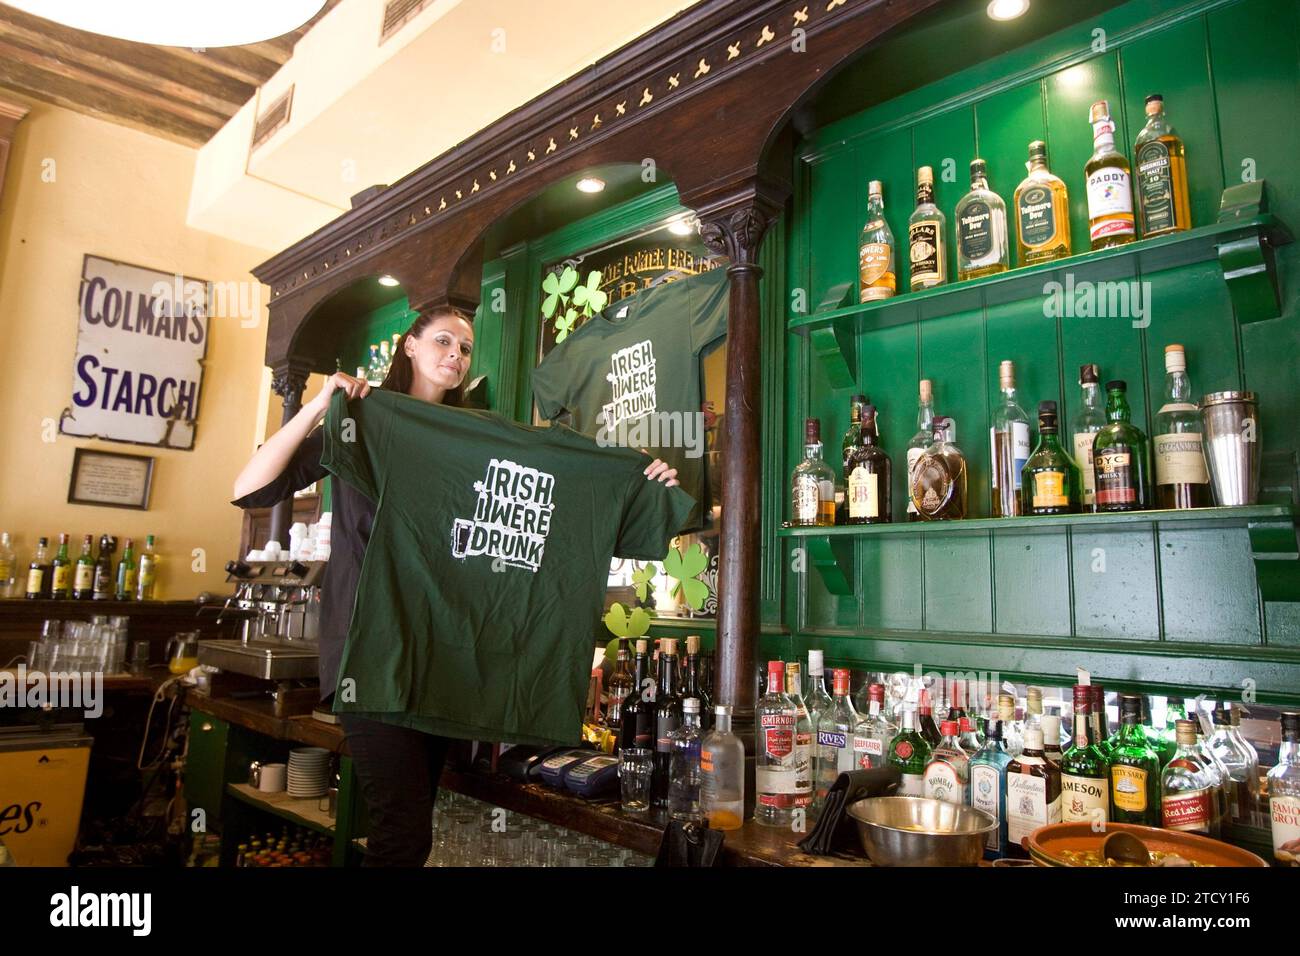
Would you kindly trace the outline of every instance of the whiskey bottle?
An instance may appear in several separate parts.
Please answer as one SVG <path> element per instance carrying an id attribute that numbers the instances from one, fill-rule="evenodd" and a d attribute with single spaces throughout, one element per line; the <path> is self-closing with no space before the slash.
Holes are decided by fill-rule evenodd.
<path id="1" fill-rule="evenodd" d="M 95 564 L 93 556 L 93 536 L 87 533 L 83 538 L 82 550 L 75 565 L 72 596 L 77 600 L 84 600 L 92 598 L 93 594 Z"/>
<path id="2" fill-rule="evenodd" d="M 1080 477 L 1078 468 L 1058 441 L 1057 404 L 1053 400 L 1039 403 L 1039 443 L 1022 470 L 1022 512 L 1029 515 L 1055 515 L 1080 512 Z"/>
<path id="3" fill-rule="evenodd" d="M 834 473 L 822 458 L 822 448 L 819 419 L 810 418 L 805 421 L 804 459 L 796 468 L 792 477 L 791 490 L 792 512 L 791 524 L 795 526 L 829 526 L 835 524 Z"/>
<path id="4" fill-rule="evenodd" d="M 700 722 L 702 731 L 707 732 L 712 728 L 713 708 L 711 697 L 704 684 L 700 655 L 701 639 L 699 635 L 691 635 L 686 638 L 687 654 L 684 681 L 685 685 L 684 694 L 686 698 L 694 698 L 700 701 Z"/>
<path id="5" fill-rule="evenodd" d="M 931 748 L 937 747 L 942 738 L 938 725 L 934 719 L 932 702 L 928 690 L 922 690 L 919 697 L 918 718 L 917 725 L 919 731 Z"/>
<path id="6" fill-rule="evenodd" d="M 25 595 L 27 599 L 42 599 L 49 597 L 51 578 L 48 551 L 48 538 L 40 536 L 36 551 L 29 565 Z"/>
<path id="7" fill-rule="evenodd" d="M 1096 486 L 1096 510 L 1100 512 L 1117 512 L 1143 510 L 1149 508 L 1147 470 L 1147 443 L 1145 435 L 1129 421 L 1131 415 L 1126 395 L 1126 383 L 1120 379 L 1106 383 L 1108 425 L 1098 432 L 1094 442 L 1093 455 Z"/>
<path id="8" fill-rule="evenodd" d="M 1094 132 L 1094 152 L 1085 165 L 1091 248 L 1095 250 L 1131 242 L 1136 238 L 1132 195 L 1131 168 L 1127 158 L 1115 149 L 1115 126 L 1111 119 L 1108 102 L 1104 100 L 1092 104 L 1090 118 Z"/>
<path id="9" fill-rule="evenodd" d="M 58 550 L 51 564 L 52 580 L 50 596 L 54 599 L 68 600 L 71 595 L 72 573 L 72 563 L 69 555 L 68 546 L 69 534 L 60 532 Z"/>
<path id="10" fill-rule="evenodd" d="M 1186 358 L 1183 346 L 1173 343 L 1165 348 L 1165 368 L 1164 403 L 1155 415 L 1152 444 L 1155 476 L 1155 507 L 1165 509 L 1205 508 L 1211 504 L 1209 478 L 1203 451 L 1202 426 L 1198 407 L 1191 399 L 1192 391 L 1186 369 Z"/>
<path id="11" fill-rule="evenodd" d="M 990 429 L 991 457 L 990 483 L 992 496 L 991 517 L 1011 517 L 1022 513 L 1020 497 L 1022 471 L 1030 455 L 1029 428 L 1027 416 L 1017 401 L 1014 365 L 1013 361 L 1001 361 L 999 371 L 999 381 L 1002 397 L 1001 403 L 994 411 L 992 425 Z"/>
<path id="12" fill-rule="evenodd" d="M 1002 738 L 1005 751 L 1013 757 L 1018 756 L 1024 748 L 1025 723 L 1016 718 L 1016 699 L 1014 695 L 1007 693 L 998 694 L 998 719 L 1002 725 Z"/>
<path id="13" fill-rule="evenodd" d="M 843 437 L 842 444 L 842 460 L 844 467 L 843 473 L 846 483 L 850 470 L 848 463 L 849 459 L 860 443 L 860 437 L 862 417 L 862 409 L 870 403 L 869 398 L 862 394 L 856 394 L 851 397 L 850 424 Z"/>
<path id="14" fill-rule="evenodd" d="M 1034 265 L 1067 257 L 1071 254 L 1068 190 L 1064 181 L 1050 172 L 1048 166 L 1046 142 L 1039 140 L 1029 144 L 1028 174 L 1016 189 L 1013 200 L 1016 218 L 1018 262 L 1020 266 Z"/>
<path id="15" fill-rule="evenodd" d="M 117 546 L 117 541 L 114 536 L 105 534 L 100 538 L 98 555 L 96 561 L 92 596 L 94 600 L 108 600 L 114 597 L 113 557 Z"/>
<path id="16" fill-rule="evenodd" d="M 1257 785 L 1258 773 L 1257 759 L 1253 759 L 1252 754 L 1240 746 L 1231 732 L 1231 716 L 1224 702 L 1219 701 L 1212 713 L 1213 733 L 1207 743 L 1208 748 L 1228 774 L 1229 805 L 1227 822 L 1242 826 L 1254 826 L 1256 806 L 1254 789 Z"/>
<path id="17" fill-rule="evenodd" d="M 945 416 L 936 416 L 933 421 L 933 442 L 918 459 L 910 477 L 910 496 L 921 520 L 961 520 L 967 516 L 967 469 L 966 460 L 952 438 L 954 427 L 951 419 Z"/>
<path id="18" fill-rule="evenodd" d="M 1024 750 L 1007 766 L 1007 789 L 1006 804 L 1008 835 L 1008 856 L 1024 858 L 1029 855 L 1020 842 L 1040 827 L 1061 822 L 1061 773 L 1059 767 L 1046 759 L 1043 749 L 1043 732 L 1041 726 L 1026 728 Z"/>
<path id="19" fill-rule="evenodd" d="M 910 288 L 913 292 L 947 283 L 946 240 L 946 219 L 934 202 L 933 168 L 924 165 L 917 170 L 916 208 L 909 219 Z"/>
<path id="20" fill-rule="evenodd" d="M 122 556 L 117 565 L 116 587 L 115 596 L 118 601 L 126 601 L 134 599 L 137 590 L 138 572 L 134 554 L 133 539 L 127 538 L 123 549 Z"/>
<path id="21" fill-rule="evenodd" d="M 905 496 L 907 500 L 906 512 L 908 521 L 921 520 L 910 493 L 917 463 L 920 458 L 933 441 L 933 422 L 934 418 L 932 380 L 922 379 L 919 384 L 919 404 L 917 421 L 918 429 L 910 441 L 907 447 Z"/>
<path id="22" fill-rule="evenodd" d="M 12 539 L 11 532 L 0 532 L 0 598 L 7 598 L 15 596 L 18 581 L 17 574 L 17 556 L 12 546 Z"/>
<path id="23" fill-rule="evenodd" d="M 1079 381 L 1081 393 L 1081 407 L 1074 417 L 1071 425 L 1073 456 L 1080 471 L 1082 483 L 1081 498 L 1082 511 L 1089 512 L 1095 510 L 1095 476 L 1092 453 L 1095 436 L 1106 424 L 1105 403 L 1099 383 L 1100 369 L 1094 364 L 1080 366 Z"/>
<path id="24" fill-rule="evenodd" d="M 1061 761 L 1062 783 L 1062 821 L 1105 825 L 1109 818 L 1110 800 L 1110 765 L 1105 755 L 1098 745 L 1092 725 L 1092 690 L 1088 685 L 1075 685 L 1074 690 L 1074 735 L 1070 746 L 1063 755 Z"/>
<path id="25" fill-rule="evenodd" d="M 1143 238 L 1187 230 L 1191 225 L 1191 221 L 1184 142 L 1166 119 L 1162 95 L 1152 93 L 1145 101 L 1147 121 L 1135 140 L 1136 192 Z"/>
<path id="26" fill-rule="evenodd" d="M 1218 811 L 1215 780 L 1211 770 L 1201 758 L 1196 749 L 1196 721 L 1180 719 L 1177 723 L 1177 750 L 1162 771 L 1160 779 L 1161 799 L 1161 825 L 1166 829 L 1195 832 L 1215 838 L 1220 836 L 1220 819 Z"/>
<path id="27" fill-rule="evenodd" d="M 864 524 L 887 523 L 892 521 L 891 498 L 891 463 L 889 457 L 877 443 L 876 408 L 868 404 L 863 410 L 859 446 L 852 454 L 846 467 L 847 479 L 847 508 L 849 524 Z"/>
<path id="28" fill-rule="evenodd" d="M 868 216 L 860 237 L 859 258 L 859 277 L 860 301 L 865 302 L 883 299 L 895 295 L 897 288 L 894 238 L 884 214 L 883 187 L 881 181 L 870 181 L 869 188 Z"/>
<path id="29" fill-rule="evenodd" d="M 1122 695 L 1120 699 L 1121 726 L 1110 755 L 1111 769 L 1111 822 L 1160 826 L 1160 766 L 1158 754 L 1150 745 L 1140 724 L 1141 700 L 1135 695 Z"/>
<path id="30" fill-rule="evenodd" d="M 1281 743 L 1276 764 L 1267 775 L 1274 859 L 1280 864 L 1292 866 L 1300 865 L 1300 713 L 1289 711 L 1281 714 Z"/>
<path id="31" fill-rule="evenodd" d="M 1005 202 L 989 188 L 986 162 L 981 159 L 974 159 L 970 166 L 971 190 L 958 202 L 955 212 L 958 278 L 962 280 L 973 279 L 1006 271 L 1009 267 L 1009 246 Z"/>

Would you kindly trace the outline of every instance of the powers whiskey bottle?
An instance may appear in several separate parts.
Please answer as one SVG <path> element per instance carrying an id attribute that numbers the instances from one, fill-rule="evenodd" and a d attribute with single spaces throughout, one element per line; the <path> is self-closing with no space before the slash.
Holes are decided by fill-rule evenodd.
<path id="1" fill-rule="evenodd" d="M 892 297 L 897 292 L 895 239 L 884 215 L 883 186 L 880 181 L 870 181 L 869 188 L 868 217 L 860 238 L 859 265 L 860 302 L 866 302 Z"/>

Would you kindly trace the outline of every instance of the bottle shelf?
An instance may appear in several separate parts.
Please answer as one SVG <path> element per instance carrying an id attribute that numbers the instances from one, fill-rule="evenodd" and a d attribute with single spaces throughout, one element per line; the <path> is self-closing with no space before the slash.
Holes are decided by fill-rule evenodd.
<path id="1" fill-rule="evenodd" d="M 290 796 L 287 792 L 264 793 L 247 784 L 229 783 L 225 788 L 231 797 L 275 815 L 289 822 L 332 836 L 335 830 L 335 820 L 325 811 L 319 809 L 319 798 L 298 798 Z"/>
<path id="2" fill-rule="evenodd" d="M 1295 509 L 1290 505 L 1263 504 L 1250 506 L 997 518 L 977 518 L 954 521 L 927 521 L 858 525 L 780 527 L 777 537 L 795 539 L 805 548 L 810 565 L 817 570 L 830 594 L 845 595 L 854 594 L 855 561 L 853 544 L 856 539 L 883 536 L 954 536 L 997 533 L 1054 533 L 1066 528 L 1093 531 L 1101 529 L 1128 530 L 1136 528 L 1243 528 L 1248 531 L 1257 580 L 1265 601 L 1300 601 L 1300 545 L 1297 538 Z"/>
<path id="3" fill-rule="evenodd" d="M 1130 260 L 1145 274 L 1209 260 L 1218 260 L 1240 325 L 1279 317 L 1282 307 L 1273 250 L 1294 241 L 1290 230 L 1274 216 L 1264 211 L 1262 187 L 1231 204 L 1226 193 L 1222 221 L 1171 235 L 1157 237 L 979 278 L 864 303 L 845 304 L 854 295 L 851 282 L 830 289 L 815 312 L 791 316 L 786 325 L 791 332 L 808 335 L 834 387 L 847 387 L 857 380 L 855 336 L 862 333 L 914 323 L 923 319 L 981 307 L 991 293 L 1001 302 L 1044 296 L 1047 282 L 1066 284 L 1057 274 L 1098 270 L 1110 273 L 1117 264 Z"/>

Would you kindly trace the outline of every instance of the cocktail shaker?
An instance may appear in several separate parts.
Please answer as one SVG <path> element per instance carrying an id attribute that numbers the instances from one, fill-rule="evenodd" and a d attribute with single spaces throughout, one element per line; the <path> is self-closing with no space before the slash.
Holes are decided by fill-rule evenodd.
<path id="1" fill-rule="evenodd" d="M 1200 402 L 1204 441 L 1203 445 L 1216 505 L 1225 506 L 1253 505 L 1257 503 L 1260 484 L 1261 440 L 1256 393 L 1246 391 L 1222 391 L 1205 395 Z"/>

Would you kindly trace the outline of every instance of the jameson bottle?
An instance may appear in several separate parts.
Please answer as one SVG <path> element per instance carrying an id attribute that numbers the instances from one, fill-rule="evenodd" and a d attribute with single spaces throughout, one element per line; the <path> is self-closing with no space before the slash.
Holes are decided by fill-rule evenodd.
<path id="1" fill-rule="evenodd" d="M 1013 202 L 1016 225 L 1019 264 L 1026 267 L 1070 256 L 1071 250 L 1068 192 L 1065 182 L 1050 172 L 1048 167 L 1046 142 L 1040 140 L 1029 143 L 1028 151 L 1027 176 L 1016 189 Z"/>
<path id="2" fill-rule="evenodd" d="M 1111 822 L 1153 826 L 1160 826 L 1160 768 L 1158 755 L 1150 745 L 1140 723 L 1141 701 L 1136 695 L 1120 695 L 1121 726 L 1110 755 L 1111 767 Z"/>
<path id="3" fill-rule="evenodd" d="M 849 524 L 864 524 L 887 523 L 892 521 L 891 492 L 891 463 L 889 457 L 878 445 L 876 408 L 870 404 L 863 409 L 859 444 L 850 457 L 846 471 L 847 479 L 847 511 Z"/>
<path id="4" fill-rule="evenodd" d="M 1191 218 L 1184 142 L 1166 119 L 1162 95 L 1152 93 L 1145 101 L 1147 121 L 1135 140 L 1136 193 L 1143 238 L 1187 230 L 1191 225 Z"/>
<path id="5" fill-rule="evenodd" d="M 1040 827 L 1061 822 L 1061 769 L 1046 759 L 1043 748 L 1043 732 L 1041 726 L 1029 726 L 1025 732 L 1025 747 L 1021 754 L 1014 758 L 1007 768 L 1007 792 L 1008 856 L 1024 858 L 1030 854 L 1022 845 L 1022 841 Z"/>
<path id="6" fill-rule="evenodd" d="M 1039 403 L 1039 444 L 1024 465 L 1021 478 L 1022 512 L 1029 515 L 1055 515 L 1079 513 L 1081 505 L 1081 480 L 1077 466 L 1058 440 L 1057 405 L 1055 401 L 1044 401 Z"/>
<path id="7" fill-rule="evenodd" d="M 1191 400 L 1192 390 L 1187 372 L 1185 352 L 1182 345 L 1172 344 L 1165 348 L 1166 375 L 1164 389 L 1164 403 L 1155 415 L 1152 443 L 1155 477 L 1155 507 L 1165 509 L 1205 508 L 1211 504 L 1209 477 L 1203 451 L 1202 425 L 1198 406 Z"/>
<path id="8" fill-rule="evenodd" d="M 1062 756 L 1061 766 L 1062 788 L 1062 822 L 1101 824 L 1108 822 L 1110 807 L 1110 764 L 1095 738 L 1092 717 L 1092 691 L 1088 685 L 1076 685 L 1073 692 L 1074 708 L 1074 735 L 1070 746 Z"/>
<path id="9" fill-rule="evenodd" d="M 1096 435 L 1106 424 L 1105 400 L 1099 384 L 1100 370 L 1094 363 L 1080 366 L 1079 381 L 1081 396 L 1080 408 L 1072 420 L 1071 427 L 1073 455 L 1080 472 L 1082 481 L 1082 511 L 1089 512 L 1095 511 L 1095 477 L 1093 457 L 1093 447 Z"/>
<path id="10" fill-rule="evenodd" d="M 923 797 L 925 785 L 925 772 L 931 753 L 931 746 L 917 729 L 916 714 L 910 705 L 905 705 L 902 728 L 889 743 L 888 764 L 897 767 L 902 775 L 897 795 Z"/>
<path id="11" fill-rule="evenodd" d="M 991 458 L 990 478 L 992 497 L 991 516 L 996 517 L 1011 517 L 1022 513 L 1020 495 L 1022 471 L 1030 455 L 1029 425 L 1027 416 L 1018 403 L 1013 362 L 1005 359 L 999 365 L 999 385 L 1001 393 L 1001 403 L 994 411 L 990 430 Z"/>
<path id="12" fill-rule="evenodd" d="M 93 536 L 87 533 L 83 538 L 81 553 L 77 560 L 74 572 L 72 597 L 77 600 L 87 600 L 93 597 L 95 569 L 95 563 L 93 555 Z"/>
<path id="13" fill-rule="evenodd" d="M 1220 835 L 1221 825 L 1216 792 L 1217 778 L 1197 750 L 1196 720 L 1177 720 L 1177 750 L 1161 772 L 1161 826 L 1167 829 L 1195 832 L 1216 838 Z"/>
<path id="14" fill-rule="evenodd" d="M 920 521 L 921 517 L 911 497 L 911 490 L 917 463 L 933 441 L 933 430 L 934 412 L 932 382 L 928 379 L 922 379 L 919 384 L 917 431 L 909 442 L 906 455 L 906 495 L 907 501 L 906 512 L 908 521 Z"/>
<path id="15" fill-rule="evenodd" d="M 47 598 L 50 593 L 51 576 L 48 552 L 48 538 L 40 536 L 36 551 L 29 565 L 25 595 L 27 599 L 40 599 Z"/>
<path id="16" fill-rule="evenodd" d="M 984 744 L 970 759 L 970 805 L 987 813 L 998 822 L 998 827 L 988 834 L 985 850 L 985 858 L 995 858 L 1007 855 L 1007 833 L 1006 800 L 1007 769 L 1013 758 L 1005 750 L 1002 743 L 1003 723 L 993 718 L 986 723 Z"/>
<path id="17" fill-rule="evenodd" d="M 805 421 L 804 459 L 794 470 L 791 483 L 792 526 L 832 526 L 835 522 L 834 473 L 830 466 L 823 460 L 819 418 L 810 418 Z"/>
<path id="18" fill-rule="evenodd" d="M 1108 101 L 1102 100 L 1093 104 L 1089 112 L 1094 134 L 1094 152 L 1085 165 L 1091 249 L 1095 250 L 1131 242 L 1136 238 L 1132 195 L 1131 168 L 1127 159 L 1115 149 L 1115 125 L 1112 121 Z"/>
<path id="19" fill-rule="evenodd" d="M 52 599 L 69 599 L 71 595 L 72 575 L 72 563 L 69 555 L 68 546 L 69 535 L 65 533 L 59 533 L 59 546 L 51 566 L 52 574 L 51 595 Z"/>
<path id="20" fill-rule="evenodd" d="M 101 536 L 99 544 L 99 551 L 96 561 L 93 590 L 93 600 L 111 600 L 114 596 L 115 581 L 113 567 L 113 556 L 117 546 L 116 537 L 106 534 Z"/>
<path id="21" fill-rule="evenodd" d="M 655 704 L 655 751 L 651 801 L 652 809 L 667 810 L 668 806 L 671 760 L 673 751 L 671 735 L 682 723 L 684 698 L 678 685 L 676 639 L 667 638 L 660 641 L 659 685 L 657 689 Z"/>
<path id="22" fill-rule="evenodd" d="M 870 181 L 869 187 L 868 216 L 860 237 L 859 258 L 859 285 L 861 302 L 874 301 L 894 296 L 897 290 L 896 269 L 896 249 L 893 234 L 885 218 L 883 198 L 883 185 L 881 181 Z"/>
<path id="23" fill-rule="evenodd" d="M 1097 435 L 1094 441 L 1093 456 L 1096 486 L 1096 511 L 1101 512 L 1119 512 L 1144 510 L 1148 508 L 1147 441 L 1142 431 L 1130 423 L 1131 414 L 1126 395 L 1126 383 L 1121 380 L 1107 382 L 1107 424 Z"/>
<path id="24" fill-rule="evenodd" d="M 127 601 L 133 599 L 136 593 L 138 569 L 135 559 L 132 539 L 127 537 L 122 555 L 117 567 L 115 598 L 120 601 Z"/>
<path id="25" fill-rule="evenodd" d="M 974 279 L 1007 271 L 1009 267 L 1009 238 L 1005 202 L 989 187 L 986 161 L 976 158 L 970 165 L 970 191 L 958 202 L 955 212 L 955 224 L 957 239 L 957 266 L 959 280 Z"/>
<path id="26" fill-rule="evenodd" d="M 654 708 L 656 693 L 655 681 L 648 674 L 648 639 L 638 639 L 635 644 L 634 685 L 620 708 L 620 749 L 641 748 L 653 748 L 655 744 L 655 717 Z"/>
<path id="27" fill-rule="evenodd" d="M 910 288 L 913 292 L 947 283 L 946 240 L 946 219 L 934 202 L 934 190 L 933 169 L 927 165 L 917 169 L 916 209 L 909 219 Z"/>

